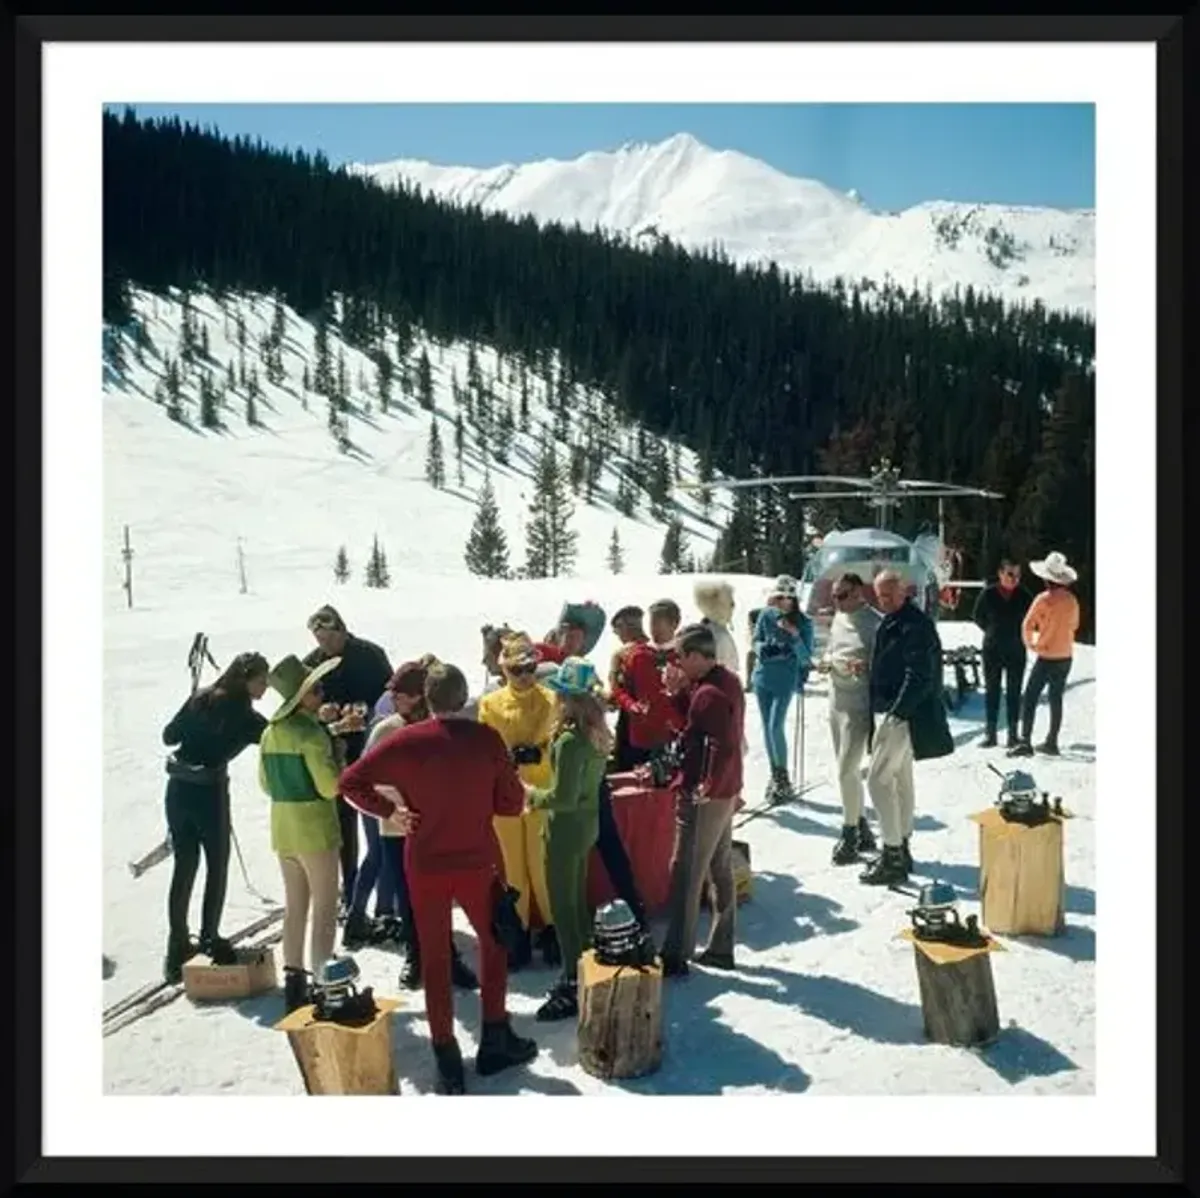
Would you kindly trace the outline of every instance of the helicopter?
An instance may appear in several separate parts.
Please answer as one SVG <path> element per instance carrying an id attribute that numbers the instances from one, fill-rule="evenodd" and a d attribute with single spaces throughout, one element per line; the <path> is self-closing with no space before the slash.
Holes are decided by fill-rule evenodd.
<path id="1" fill-rule="evenodd" d="M 898 571 L 907 582 L 909 596 L 935 621 L 942 610 L 955 610 L 964 590 L 982 589 L 987 582 L 961 578 L 962 552 L 945 544 L 944 500 L 948 498 L 1003 499 L 999 492 L 941 482 L 905 479 L 887 458 L 880 461 L 869 477 L 830 475 L 803 475 L 741 479 L 716 480 L 703 484 L 682 484 L 678 490 L 735 489 L 822 484 L 829 489 L 789 492 L 788 499 L 810 501 L 859 498 L 876 511 L 876 525 L 843 531 L 833 529 L 813 539 L 811 552 L 799 580 L 798 597 L 801 610 L 813 621 L 817 647 L 823 646 L 834 614 L 832 599 L 833 582 L 843 573 L 854 572 L 864 579 L 867 601 L 874 604 L 873 580 L 884 568 Z M 936 498 L 938 502 L 938 532 L 924 533 L 910 540 L 890 529 L 892 513 L 907 499 Z"/>

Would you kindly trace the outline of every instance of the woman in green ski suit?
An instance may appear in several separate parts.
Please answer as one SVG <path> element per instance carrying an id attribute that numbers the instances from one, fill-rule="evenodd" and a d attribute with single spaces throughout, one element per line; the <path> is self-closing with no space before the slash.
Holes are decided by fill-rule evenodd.
<path id="1" fill-rule="evenodd" d="M 546 811 L 545 839 L 547 885 L 565 971 L 536 1015 L 541 1022 L 577 1017 L 577 963 L 591 942 L 591 920 L 587 899 L 588 860 L 599 833 L 599 794 L 613 740 L 607 726 L 600 682 L 591 663 L 581 658 L 568 658 L 544 684 L 558 696 L 558 714 L 549 754 L 554 778 L 547 788 L 527 788 L 529 807 Z"/>

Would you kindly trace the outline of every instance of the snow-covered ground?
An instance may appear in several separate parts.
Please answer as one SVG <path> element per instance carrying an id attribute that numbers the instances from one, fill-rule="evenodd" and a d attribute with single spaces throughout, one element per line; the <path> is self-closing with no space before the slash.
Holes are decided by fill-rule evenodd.
<path id="1" fill-rule="evenodd" d="M 155 370 L 131 365 L 129 389 L 105 391 L 104 945 L 117 970 L 102 984 L 105 1007 L 158 975 L 164 944 L 167 864 L 134 881 L 126 864 L 159 842 L 164 827 L 161 729 L 187 692 L 185 657 L 193 632 L 205 630 L 218 663 L 250 648 L 276 659 L 311 647 L 304 619 L 323 601 L 339 607 L 353 630 L 383 645 L 394 663 L 430 650 L 479 679 L 479 624 L 502 620 L 540 634 L 552 624 L 564 599 L 594 598 L 608 609 L 670 595 L 690 614 L 692 578 L 654 574 L 663 526 L 618 518 L 608 506 L 576 505 L 581 555 L 576 579 L 498 582 L 472 578 L 461 563 L 479 465 L 469 463 L 465 498 L 428 487 L 422 476 L 429 413 L 411 409 L 353 424 L 361 458 L 340 455 L 325 428 L 322 402 L 264 385 L 263 429 L 248 430 L 234 407 L 224 433 L 202 433 L 173 422 L 152 400 Z M 478 1092 L 563 1094 L 632 1091 L 683 1094 L 794 1092 L 837 1094 L 1091 1093 L 1095 1088 L 1094 671 L 1092 650 L 1081 646 L 1068 690 L 1063 760 L 1034 762 L 1036 778 L 1079 814 L 1067 827 L 1067 935 L 1051 940 L 1009 940 L 993 961 L 1004 1034 L 984 1053 L 924 1044 L 911 947 L 897 940 L 909 900 L 860 886 L 854 868 L 836 869 L 828 860 L 839 820 L 821 690 L 815 687 L 806 701 L 807 777 L 822 780 L 806 802 L 748 822 L 741 834 L 752 848 L 756 893 L 739 914 L 739 973 L 729 978 L 700 972 L 668 988 L 665 1061 L 659 1074 L 624 1087 L 604 1086 L 578 1069 L 571 1026 L 539 1027 L 531 1018 L 551 975 L 533 970 L 513 977 L 510 1004 L 519 1030 L 532 1032 L 544 1049 L 531 1068 L 470 1085 Z M 272 1030 L 282 999 L 270 996 L 230 1007 L 195 1009 L 183 999 L 104 1040 L 104 1090 L 118 1094 L 300 1094 L 302 1087 L 284 1037 Z M 967 816 L 991 803 L 996 783 L 985 762 L 1004 759 L 976 748 L 982 711 L 976 699 L 951 724 L 960 746 L 952 758 L 918 766 L 917 872 L 956 884 L 966 912 L 977 910 L 977 831 Z M 252 886 L 279 901 L 283 889 L 268 840 L 268 801 L 257 789 L 255 752 L 248 749 L 231 767 L 235 825 Z M 405 994 L 396 1023 L 396 1059 L 403 1092 L 426 1092 L 433 1081 L 421 995 Z M 492 469 L 515 559 L 522 557 L 518 523 L 530 490 L 524 475 Z M 257 917 L 263 906 L 246 888 L 235 857 L 231 867 L 226 933 Z M 139 295 L 155 341 L 173 354 L 179 307 Z M 381 950 L 358 953 L 368 984 L 395 994 L 398 958 Z M 393 586 L 377 591 L 362 585 L 366 553 L 376 533 L 387 551 Z M 753 803 L 767 782 L 761 737 L 751 708 L 747 786 Z M 126 609 L 119 538 L 128 523 L 134 548 L 134 608 Z M 478 1024 L 477 998 L 456 999 L 464 1052 L 472 1047 Z M 614 523 L 625 547 L 630 572 L 614 577 L 603 563 Z M 761 599 L 767 580 L 733 576 L 741 616 Z M 447 409 L 449 371 L 466 349 L 450 346 L 438 362 L 438 407 Z M 233 351 L 214 313 L 209 346 L 222 371 Z M 288 339 L 300 348 L 288 366 L 298 375 L 310 333 L 292 313 Z M 338 586 L 331 570 L 340 543 L 351 553 L 352 578 Z M 247 565 L 248 593 L 238 590 L 237 538 Z M 971 638 L 970 627 L 945 625 L 947 645 Z M 593 655 L 603 663 L 612 645 L 606 636 Z M 448 476 L 454 480 L 452 439 L 446 435 Z M 697 548 L 707 524 L 689 520 Z M 268 304 L 253 319 L 269 321 Z"/>
<path id="2" fill-rule="evenodd" d="M 854 192 L 842 193 L 817 180 L 792 177 L 734 150 L 715 150 L 683 132 L 654 145 L 630 144 L 610 152 L 593 151 L 570 161 L 546 160 L 478 169 L 405 160 L 350 166 L 386 186 L 402 183 L 453 202 L 569 226 L 596 227 L 628 236 L 634 244 L 651 247 L 660 235 L 700 251 L 719 243 L 735 262 L 774 262 L 781 268 L 826 283 L 839 279 L 932 288 L 935 295 L 958 288 L 998 294 L 1013 304 L 1040 301 L 1049 308 L 1092 313 L 1095 293 L 1095 212 L 933 200 L 899 212 L 874 212 Z"/>

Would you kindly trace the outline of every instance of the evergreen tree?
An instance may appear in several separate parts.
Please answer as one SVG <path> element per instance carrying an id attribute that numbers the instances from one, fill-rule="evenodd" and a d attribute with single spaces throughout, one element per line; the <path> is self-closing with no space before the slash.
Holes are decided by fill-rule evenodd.
<path id="1" fill-rule="evenodd" d="M 218 428 L 220 424 L 217 407 L 218 398 L 210 372 L 206 370 L 200 379 L 200 417 L 202 426 L 209 429 Z"/>
<path id="2" fill-rule="evenodd" d="M 123 336 L 119 330 L 113 330 L 108 336 L 109 354 L 109 364 L 119 381 L 124 385 L 127 362 L 123 345 Z"/>
<path id="3" fill-rule="evenodd" d="M 426 350 L 422 349 L 418 362 L 417 375 L 417 387 L 418 401 L 423 408 L 431 411 L 434 407 L 434 396 L 431 364 Z"/>
<path id="4" fill-rule="evenodd" d="M 345 546 L 340 546 L 337 552 L 334 565 L 334 577 L 339 584 L 344 584 L 348 581 L 351 572 L 347 552 Z"/>
<path id="5" fill-rule="evenodd" d="M 637 491 L 631 479 L 628 467 L 620 470 L 617 489 L 616 505 L 619 512 L 627 518 L 634 518 L 637 512 Z"/>
<path id="6" fill-rule="evenodd" d="M 255 427 L 259 424 L 257 408 L 257 401 L 260 393 L 256 374 L 252 373 L 246 392 L 245 408 L 246 420 L 250 426 Z"/>
<path id="7" fill-rule="evenodd" d="M 477 511 L 468 539 L 465 552 L 465 562 L 471 573 L 478 576 L 492 578 L 507 578 L 509 573 L 508 549 L 506 537 L 500 522 L 499 510 L 489 475 L 485 474 L 483 485 L 479 496 Z"/>
<path id="8" fill-rule="evenodd" d="M 312 383 L 307 362 L 304 363 L 302 375 L 302 393 L 305 398 L 312 389 Z"/>
<path id="9" fill-rule="evenodd" d="M 460 477 L 460 486 L 462 477 L 465 448 L 465 426 L 461 412 L 456 412 L 454 420 L 454 449 Z"/>
<path id="10" fill-rule="evenodd" d="M 425 472 L 427 481 L 436 489 L 442 489 L 445 484 L 444 456 L 436 415 L 431 421 L 428 444 Z"/>
<path id="11" fill-rule="evenodd" d="M 496 430 L 494 445 L 494 451 L 496 459 L 501 465 L 507 465 L 510 460 L 512 447 L 515 439 L 516 428 L 514 415 L 511 403 L 507 403 L 502 411 Z"/>
<path id="12" fill-rule="evenodd" d="M 274 346 L 281 347 L 286 333 L 286 319 L 284 309 L 279 295 L 277 292 L 274 298 L 271 327 L 271 339 Z"/>
<path id="13" fill-rule="evenodd" d="M 168 359 L 166 368 L 165 387 L 168 405 L 168 413 L 171 419 L 177 421 L 182 421 L 183 417 L 181 381 L 179 366 L 175 359 Z"/>
<path id="14" fill-rule="evenodd" d="M 210 343 L 207 323 L 200 328 L 200 353 L 204 361 L 211 361 Z"/>
<path id="15" fill-rule="evenodd" d="M 671 487 L 671 473 L 668 455 L 663 444 L 660 442 L 648 447 L 644 460 L 648 460 L 649 470 L 647 481 L 647 490 L 651 503 L 651 509 L 654 519 L 661 520 L 665 517 L 670 497 Z"/>
<path id="16" fill-rule="evenodd" d="M 385 554 L 379 543 L 378 536 L 375 536 L 365 573 L 365 585 L 376 590 L 390 587 L 390 575 Z"/>
<path id="17" fill-rule="evenodd" d="M 576 560 L 578 535 L 571 527 L 573 508 L 564 471 L 557 458 L 554 442 L 544 438 L 536 466 L 534 482 L 535 491 L 526 531 L 526 573 L 529 578 L 554 577 L 570 573 Z"/>
<path id="18" fill-rule="evenodd" d="M 245 352 L 247 341 L 247 333 L 245 321 L 243 313 L 239 311 L 236 318 L 237 340 L 238 345 L 241 351 Z"/>
<path id="19" fill-rule="evenodd" d="M 569 466 L 569 477 L 572 490 L 575 495 L 579 496 L 586 484 L 588 473 L 588 464 L 585 446 L 581 443 L 576 443 L 571 446 Z"/>
<path id="20" fill-rule="evenodd" d="M 377 379 L 377 389 L 382 411 L 386 414 L 389 409 L 393 373 L 392 362 L 385 349 L 380 349 L 376 357 Z"/>
<path id="21" fill-rule="evenodd" d="M 230 391 L 236 389 L 236 379 L 232 359 L 227 363 L 226 376 L 226 389 Z"/>
<path id="22" fill-rule="evenodd" d="M 528 379 L 522 367 L 520 386 L 519 428 L 523 434 L 528 434 L 530 423 L 530 395 Z"/>
<path id="23" fill-rule="evenodd" d="M 659 572 L 663 574 L 672 574 L 682 572 L 687 552 L 683 528 L 681 522 L 676 518 L 668 523 L 660 557 Z"/>
<path id="24" fill-rule="evenodd" d="M 617 575 L 623 573 L 625 566 L 624 556 L 617 527 L 614 525 L 608 547 L 607 560 L 608 567 L 612 574 Z"/>
<path id="25" fill-rule="evenodd" d="M 345 412 L 349 406 L 349 395 L 348 380 L 344 352 L 339 346 L 336 381 L 336 393 L 339 410 Z"/>

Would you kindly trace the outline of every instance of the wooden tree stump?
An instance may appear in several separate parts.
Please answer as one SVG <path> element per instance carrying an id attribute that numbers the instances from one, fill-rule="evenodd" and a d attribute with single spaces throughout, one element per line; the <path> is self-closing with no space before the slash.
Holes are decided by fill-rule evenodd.
<path id="1" fill-rule="evenodd" d="M 376 998 L 377 1013 L 370 1023 L 360 1027 L 350 1027 L 313 1019 L 314 1008 L 310 1005 L 297 1009 L 275 1025 L 275 1029 L 286 1032 L 308 1095 L 391 1095 L 397 1092 L 397 1081 L 392 1054 L 392 1014 L 401 1004 L 396 999 Z"/>
<path id="2" fill-rule="evenodd" d="M 642 971 L 632 966 L 612 967 L 598 963 L 592 950 L 586 950 L 578 965 L 579 999 L 578 1044 L 580 1065 L 589 1075 L 603 1079 L 632 1078 L 654 1073 L 660 1066 L 662 1054 L 662 970 L 660 961 Z"/>
<path id="3" fill-rule="evenodd" d="M 971 1046 L 987 1043 L 999 1033 L 1000 1024 L 991 966 L 991 953 L 1002 947 L 990 938 L 987 948 L 968 948 L 935 942 L 917 940 L 908 928 L 901 935 L 913 943 L 925 1034 L 932 1042 L 957 1046 Z"/>
<path id="4" fill-rule="evenodd" d="M 992 808 L 970 816 L 980 827 L 980 880 L 981 922 L 992 932 L 1003 935 L 1056 936 L 1065 929 L 1065 887 L 1063 821 L 1072 815 L 1064 810 L 1061 816 L 1053 816 L 1043 824 L 1033 827 L 1005 820 L 997 809 Z"/>

